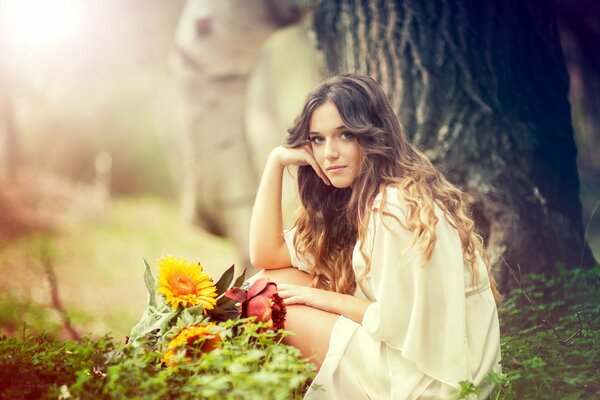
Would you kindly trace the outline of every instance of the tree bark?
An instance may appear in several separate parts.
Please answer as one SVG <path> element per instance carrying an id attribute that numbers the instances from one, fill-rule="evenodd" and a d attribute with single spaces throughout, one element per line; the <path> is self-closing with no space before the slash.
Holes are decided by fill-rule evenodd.
<path id="1" fill-rule="evenodd" d="M 558 261 L 569 267 L 592 265 L 594 260 L 583 234 L 576 156 L 568 97 L 568 77 L 551 2 L 542 1 L 494 0 L 468 2 L 457 0 L 338 0 L 320 2 L 315 8 L 314 29 L 330 73 L 356 72 L 370 75 L 382 84 L 408 135 L 450 179 L 472 195 L 474 217 L 487 246 L 500 286 L 505 290 L 512 286 L 503 258 L 512 266 L 520 265 L 524 272 L 543 272 L 553 270 Z"/>

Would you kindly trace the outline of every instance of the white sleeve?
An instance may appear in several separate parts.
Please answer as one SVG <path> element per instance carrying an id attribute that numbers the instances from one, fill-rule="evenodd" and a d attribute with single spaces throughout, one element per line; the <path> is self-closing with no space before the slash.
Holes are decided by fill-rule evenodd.
<path id="1" fill-rule="evenodd" d="M 298 250 L 294 247 L 294 238 L 296 231 L 296 226 L 284 232 L 284 240 L 288 248 L 290 256 L 292 266 L 298 269 L 309 273 L 314 263 L 314 257 L 310 254 L 306 254 L 302 251 Z"/>
<path id="2" fill-rule="evenodd" d="M 376 300 L 365 311 L 362 327 L 374 338 L 401 352 L 402 356 L 414 362 L 417 367 L 426 374 L 455 387 L 459 381 L 470 377 L 465 308 L 464 283 L 464 265 L 461 243 L 456 230 L 449 225 L 440 211 L 436 213 L 439 219 L 436 228 L 437 241 L 431 260 L 423 266 L 424 255 L 418 245 L 412 245 L 417 234 L 404 228 L 406 206 L 402 201 L 390 199 L 384 209 L 385 213 L 392 214 L 400 220 L 402 224 L 394 217 L 374 211 L 371 222 L 373 228 L 367 240 L 372 244 L 371 263 L 372 283 Z"/>

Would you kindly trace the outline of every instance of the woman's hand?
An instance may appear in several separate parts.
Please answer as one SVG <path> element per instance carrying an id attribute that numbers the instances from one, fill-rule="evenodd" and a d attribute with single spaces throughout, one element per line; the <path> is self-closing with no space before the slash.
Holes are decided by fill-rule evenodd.
<path id="1" fill-rule="evenodd" d="M 278 293 L 284 300 L 286 305 L 291 305 L 298 304 L 307 306 L 331 313 L 342 315 L 360 324 L 363 319 L 365 311 L 372 301 L 350 295 L 304 286 L 280 283 L 282 284 L 277 284 L 278 289 Z"/>
<path id="2" fill-rule="evenodd" d="M 331 185 L 329 180 L 318 164 L 312 152 L 312 149 L 310 145 L 306 145 L 299 148 L 289 148 L 284 146 L 280 146 L 274 149 L 271 153 L 271 155 L 282 168 L 292 165 L 299 166 L 303 166 L 310 165 L 316 173 L 323 181 L 326 185 Z"/>
<path id="3" fill-rule="evenodd" d="M 336 297 L 341 295 L 337 293 L 315 288 L 290 284 L 282 284 L 277 285 L 279 295 L 285 300 L 285 304 L 288 305 L 300 304 L 315 308 L 329 312 L 335 312 L 335 308 L 334 305 L 338 299 Z"/>

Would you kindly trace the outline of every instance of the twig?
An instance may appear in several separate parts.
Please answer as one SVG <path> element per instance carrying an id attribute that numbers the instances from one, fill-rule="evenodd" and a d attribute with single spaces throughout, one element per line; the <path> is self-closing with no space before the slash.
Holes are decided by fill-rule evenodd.
<path id="1" fill-rule="evenodd" d="M 72 339 L 81 342 L 81 337 L 79 334 L 71 324 L 69 316 L 60 299 L 58 285 L 53 265 L 50 258 L 42 246 L 41 253 L 41 260 L 50 288 L 50 293 L 53 307 L 59 312 L 64 327 L 70 335 Z"/>

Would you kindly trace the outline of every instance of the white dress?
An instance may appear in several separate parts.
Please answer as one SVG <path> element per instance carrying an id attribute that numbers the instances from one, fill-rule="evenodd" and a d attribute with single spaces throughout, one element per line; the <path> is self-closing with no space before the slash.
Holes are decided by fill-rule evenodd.
<path id="1" fill-rule="evenodd" d="M 436 226 L 437 241 L 430 261 L 423 266 L 423 255 L 417 246 L 411 246 L 416 234 L 407 230 L 393 217 L 372 213 L 364 249 L 371 259 L 371 270 L 354 295 L 374 301 L 368 306 L 361 325 L 343 316 L 338 317 L 331 334 L 328 352 L 320 370 L 305 396 L 306 399 L 456 399 L 460 381 L 468 380 L 483 388 L 479 398 L 486 398 L 493 387 L 485 384 L 484 377 L 491 369 L 500 373 L 500 333 L 496 305 L 490 288 L 487 271 L 482 261 L 478 262 L 478 283 L 473 287 L 470 266 L 464 263 L 461 243 L 457 231 L 448 222 L 440 209 L 436 206 L 436 215 L 439 220 Z M 284 236 L 294 267 L 308 272 L 312 264 L 313 256 L 295 250 L 293 244 L 295 228 L 285 232 Z M 406 206 L 398 189 L 388 187 L 384 211 L 396 216 L 402 221 L 406 220 Z M 360 241 L 353 249 L 352 264 L 357 279 L 364 273 L 365 261 L 360 251 Z M 380 208 L 381 192 L 375 199 L 373 209 Z"/>

